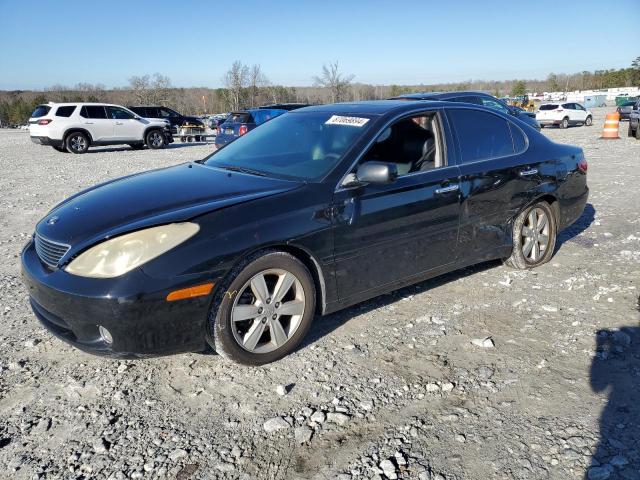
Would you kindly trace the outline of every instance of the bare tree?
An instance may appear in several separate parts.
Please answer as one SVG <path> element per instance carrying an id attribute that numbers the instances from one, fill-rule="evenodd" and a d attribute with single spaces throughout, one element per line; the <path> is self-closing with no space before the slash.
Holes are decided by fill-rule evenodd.
<path id="1" fill-rule="evenodd" d="M 129 80 L 130 87 L 133 93 L 136 103 L 140 105 L 161 104 L 169 103 L 170 97 L 171 82 L 169 77 L 156 73 L 152 76 L 148 74 L 141 76 L 132 76 Z"/>
<path id="2" fill-rule="evenodd" d="M 243 99 L 243 95 L 245 90 L 248 85 L 249 73 L 249 68 L 241 63 L 237 59 L 226 73 L 223 79 L 226 87 L 227 87 L 228 99 L 230 110 L 239 110 Z"/>
<path id="3" fill-rule="evenodd" d="M 249 84 L 251 99 L 251 107 L 256 106 L 257 100 L 260 92 L 260 88 L 266 86 L 270 83 L 267 78 L 263 73 L 259 64 L 254 64 L 249 71 Z"/>
<path id="4" fill-rule="evenodd" d="M 338 63 L 337 61 L 333 63 L 329 63 L 329 65 L 323 64 L 321 76 L 314 76 L 314 85 L 329 89 L 332 102 L 338 102 L 346 99 L 346 95 L 348 91 L 351 82 L 355 76 L 354 74 L 346 75 L 340 73 Z"/>
<path id="5" fill-rule="evenodd" d="M 149 96 L 149 91 L 151 87 L 151 82 L 149 74 L 141 76 L 133 76 L 129 78 L 129 83 L 137 105 L 143 105 L 148 104 Z"/>

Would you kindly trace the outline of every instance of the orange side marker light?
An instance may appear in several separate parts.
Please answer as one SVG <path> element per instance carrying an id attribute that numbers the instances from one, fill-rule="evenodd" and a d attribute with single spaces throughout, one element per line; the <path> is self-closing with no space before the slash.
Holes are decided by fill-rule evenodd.
<path id="1" fill-rule="evenodd" d="M 167 301 L 174 301 L 208 295 L 211 291 L 215 283 L 209 283 L 201 285 L 173 291 L 168 294 L 166 298 Z"/>

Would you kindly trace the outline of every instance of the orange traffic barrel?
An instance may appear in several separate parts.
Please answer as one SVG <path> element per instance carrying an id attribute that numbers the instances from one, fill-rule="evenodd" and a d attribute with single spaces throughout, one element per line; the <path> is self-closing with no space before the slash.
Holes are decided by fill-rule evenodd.
<path id="1" fill-rule="evenodd" d="M 601 139 L 619 139 L 619 123 L 620 115 L 618 112 L 606 114 L 606 117 Z"/>

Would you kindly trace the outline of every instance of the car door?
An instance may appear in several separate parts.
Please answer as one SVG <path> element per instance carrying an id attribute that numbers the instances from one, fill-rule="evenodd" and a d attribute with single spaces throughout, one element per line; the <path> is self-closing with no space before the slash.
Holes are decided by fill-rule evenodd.
<path id="1" fill-rule="evenodd" d="M 107 118 L 105 107 L 101 105 L 86 105 L 81 108 L 80 113 L 83 125 L 90 134 L 93 142 L 110 141 L 114 134 L 114 123 Z"/>
<path id="2" fill-rule="evenodd" d="M 586 119 L 588 114 L 585 108 L 580 104 L 574 103 L 574 106 L 576 114 L 576 121 L 582 123 L 584 123 Z"/>
<path id="3" fill-rule="evenodd" d="M 438 161 L 421 166 L 421 170 L 411 172 L 405 165 L 408 151 L 414 148 L 420 152 L 419 129 L 409 133 L 409 129 L 396 127 L 400 122 L 414 121 L 406 118 L 393 123 L 391 129 L 397 128 L 386 140 L 381 140 L 388 130 L 384 128 L 373 144 L 359 159 L 359 163 L 374 160 L 396 163 L 399 167 L 399 175 L 395 182 L 385 185 L 366 185 L 354 188 L 336 188 L 333 204 L 335 271 L 340 300 L 357 297 L 362 298 L 373 295 L 378 290 L 388 289 L 399 282 L 410 280 L 425 272 L 453 263 L 456 259 L 456 249 L 459 213 L 458 168 L 448 162 L 447 137 L 439 111 L 424 112 L 430 119 Z M 393 138 L 393 142 L 383 147 L 378 147 Z M 372 153 L 377 150 L 379 155 Z"/>
<path id="4" fill-rule="evenodd" d="M 563 109 L 565 110 L 564 115 L 568 117 L 571 124 L 574 124 L 578 122 L 578 114 L 576 110 L 575 105 L 574 103 L 566 103 L 562 105 Z"/>
<path id="5" fill-rule="evenodd" d="M 528 154 L 528 139 L 522 129 L 502 116 L 489 112 L 471 108 L 446 108 L 447 116 L 451 122 L 457 142 L 457 161 L 460 171 L 461 211 L 458 249 L 460 262 L 473 263 L 499 256 L 500 252 L 510 248 L 510 222 L 541 190 L 546 183 L 553 189 L 556 176 L 555 160 L 536 157 Z"/>
<path id="6" fill-rule="evenodd" d="M 107 106 L 106 108 L 108 117 L 114 124 L 114 130 L 113 141 L 142 141 L 144 129 L 146 125 L 135 117 L 133 113 L 121 107 L 113 106 Z"/>

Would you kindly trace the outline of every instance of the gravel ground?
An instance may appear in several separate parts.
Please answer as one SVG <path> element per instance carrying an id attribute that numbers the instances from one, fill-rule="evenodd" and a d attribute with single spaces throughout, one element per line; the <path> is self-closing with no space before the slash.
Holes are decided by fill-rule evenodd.
<path id="1" fill-rule="evenodd" d="M 42 478 L 299 479 L 640 479 L 640 342 L 638 300 L 640 281 L 640 142 L 626 137 L 626 124 L 621 125 L 621 141 L 599 141 L 605 110 L 597 108 L 594 126 L 543 130 L 552 139 L 582 146 L 589 162 L 590 201 L 581 219 L 560 237 L 560 247 L 550 263 L 534 271 L 513 271 L 496 261 L 440 277 L 317 320 L 302 349 L 281 361 L 261 368 L 240 367 L 212 354 L 188 354 L 139 361 L 117 361 L 90 356 L 63 344 L 43 330 L 28 307 L 26 292 L 20 281 L 19 253 L 36 223 L 52 205 L 78 190 L 110 178 L 203 157 L 213 146 L 175 144 L 163 151 L 133 151 L 126 148 L 103 148 L 79 157 L 32 144 L 26 132 L 0 129 L 0 310 L 4 327 L 0 332 L 0 478 Z"/>

